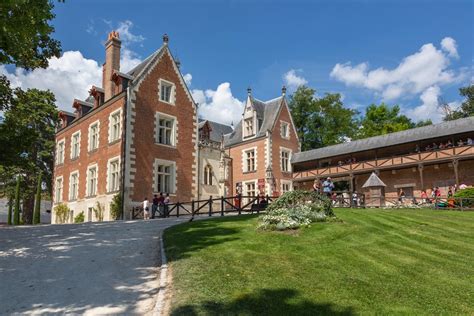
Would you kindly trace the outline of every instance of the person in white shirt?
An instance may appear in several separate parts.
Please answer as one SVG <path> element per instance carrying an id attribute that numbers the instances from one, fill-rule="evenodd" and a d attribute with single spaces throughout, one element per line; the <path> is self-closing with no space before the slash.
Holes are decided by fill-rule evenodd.
<path id="1" fill-rule="evenodd" d="M 147 198 L 145 197 L 144 201 L 143 202 L 143 209 L 144 219 L 147 220 L 149 219 L 149 203 Z"/>
<path id="2" fill-rule="evenodd" d="M 467 145 L 473 145 L 474 144 L 474 140 L 473 142 L 472 138 L 468 138 L 467 141 Z"/>

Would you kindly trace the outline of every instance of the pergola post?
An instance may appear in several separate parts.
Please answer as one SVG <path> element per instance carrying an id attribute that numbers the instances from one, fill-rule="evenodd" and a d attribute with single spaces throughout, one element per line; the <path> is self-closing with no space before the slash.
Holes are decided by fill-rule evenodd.
<path id="1" fill-rule="evenodd" d="M 421 189 L 422 191 L 425 190 L 424 185 L 423 168 L 424 168 L 423 164 L 418 164 L 418 168 L 420 180 Z"/>
<path id="2" fill-rule="evenodd" d="M 453 167 L 455 175 L 455 180 L 456 186 L 459 186 L 459 178 L 458 165 L 459 163 L 457 159 L 453 159 L 452 164 L 453 162 Z"/>

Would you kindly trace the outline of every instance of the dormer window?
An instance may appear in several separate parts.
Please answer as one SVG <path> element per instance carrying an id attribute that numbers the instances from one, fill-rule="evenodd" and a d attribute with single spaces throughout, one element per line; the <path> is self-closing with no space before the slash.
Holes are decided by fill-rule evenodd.
<path id="1" fill-rule="evenodd" d="M 254 135 L 254 129 L 253 122 L 253 118 L 249 118 L 244 120 L 244 137 L 249 137 Z"/>

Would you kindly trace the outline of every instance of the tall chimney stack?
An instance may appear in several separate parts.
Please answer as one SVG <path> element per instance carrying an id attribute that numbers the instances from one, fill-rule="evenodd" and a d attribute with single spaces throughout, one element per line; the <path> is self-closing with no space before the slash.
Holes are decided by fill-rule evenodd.
<path id="1" fill-rule="evenodd" d="M 112 75 L 114 71 L 120 71 L 120 57 L 121 41 L 119 37 L 119 32 L 113 31 L 108 34 L 108 38 L 105 44 L 106 56 L 103 73 L 103 81 L 102 83 L 104 91 L 104 101 L 106 101 L 112 97 L 113 97 L 114 93 L 115 84 L 112 80 Z"/>

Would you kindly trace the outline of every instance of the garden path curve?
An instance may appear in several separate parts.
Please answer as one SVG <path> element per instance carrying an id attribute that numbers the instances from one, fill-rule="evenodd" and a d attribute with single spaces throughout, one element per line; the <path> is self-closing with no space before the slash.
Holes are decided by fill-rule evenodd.
<path id="1" fill-rule="evenodd" d="M 27 314 L 73 313 L 78 314 L 152 314 L 155 305 L 160 283 L 159 267 L 160 261 L 160 235 L 165 228 L 190 219 L 188 218 L 169 218 L 145 221 L 125 221 L 60 225 L 0 228 L 0 315 L 16 313 Z"/>

